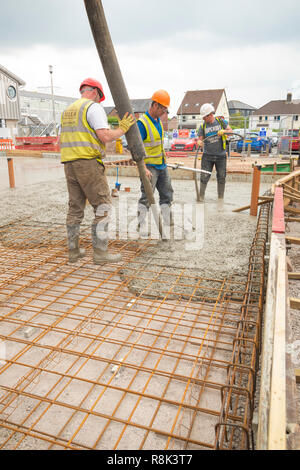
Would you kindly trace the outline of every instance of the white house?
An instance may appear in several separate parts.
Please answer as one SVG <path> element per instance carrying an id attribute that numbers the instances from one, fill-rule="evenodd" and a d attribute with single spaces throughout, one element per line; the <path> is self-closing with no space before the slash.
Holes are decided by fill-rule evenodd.
<path id="1" fill-rule="evenodd" d="M 292 100 L 292 93 L 288 93 L 286 100 L 274 100 L 269 102 L 254 112 L 250 117 L 250 129 L 258 129 L 263 127 L 267 129 L 278 129 L 283 131 L 300 128 L 300 100 Z"/>
<path id="2" fill-rule="evenodd" d="M 194 129 L 198 129 L 203 121 L 200 115 L 200 108 L 205 103 L 211 103 L 214 107 L 216 116 L 223 116 L 227 120 L 229 120 L 229 112 L 225 90 L 223 89 L 217 89 L 213 90 L 203 90 L 187 91 L 177 112 L 178 120 L 178 128 Z"/>

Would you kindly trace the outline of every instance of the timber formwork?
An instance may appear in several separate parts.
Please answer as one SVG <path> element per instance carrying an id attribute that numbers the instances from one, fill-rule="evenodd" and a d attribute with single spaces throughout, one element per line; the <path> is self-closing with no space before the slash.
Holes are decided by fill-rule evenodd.
<path id="1" fill-rule="evenodd" d="M 89 234 L 82 236 L 87 256 L 74 264 L 68 264 L 65 243 L 65 228 L 61 226 L 48 226 L 20 223 L 0 228 L 0 337 L 2 354 L 0 358 L 0 448 L 6 449 L 246 449 L 254 447 L 252 419 L 260 343 L 265 268 L 264 261 L 269 219 L 269 205 L 261 208 L 249 259 L 248 276 L 222 279 L 208 279 L 188 274 L 182 268 L 175 273 L 162 266 L 158 271 L 149 266 L 145 276 L 145 264 L 139 264 L 139 254 L 154 243 L 150 240 L 140 242 L 115 240 L 110 243 L 110 250 L 122 253 L 123 263 L 99 266 L 92 265 Z M 140 293 L 133 293 L 130 287 L 132 280 L 144 278 L 146 283 Z M 161 281 L 166 288 L 154 297 L 150 286 Z M 121 275 L 124 265 L 128 268 L 126 277 Z M 130 271 L 132 260 L 135 267 Z"/>

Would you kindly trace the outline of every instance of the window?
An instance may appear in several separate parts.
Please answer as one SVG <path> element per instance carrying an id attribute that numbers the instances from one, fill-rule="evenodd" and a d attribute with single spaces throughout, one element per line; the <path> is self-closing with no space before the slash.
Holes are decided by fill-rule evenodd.
<path id="1" fill-rule="evenodd" d="M 269 120 L 268 119 L 268 116 L 265 116 L 265 121 Z"/>
<path id="2" fill-rule="evenodd" d="M 16 97 L 16 89 L 13 85 L 9 85 L 11 86 L 8 86 L 7 90 L 7 94 L 10 100 L 14 100 Z"/>
<path id="3" fill-rule="evenodd" d="M 262 116 L 259 116 L 259 121 L 262 121 Z"/>
<path id="4" fill-rule="evenodd" d="M 196 116 L 192 116 L 192 119 L 196 119 Z"/>

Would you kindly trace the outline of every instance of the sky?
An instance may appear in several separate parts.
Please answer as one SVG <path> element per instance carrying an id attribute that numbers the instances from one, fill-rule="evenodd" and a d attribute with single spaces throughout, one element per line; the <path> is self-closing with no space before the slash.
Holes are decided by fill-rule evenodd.
<path id="1" fill-rule="evenodd" d="M 260 107 L 272 100 L 285 99 L 288 92 L 292 92 L 294 98 L 300 99 L 300 0 L 251 0 L 246 1 L 230 0 L 150 0 L 101 0 L 126 88 L 131 99 L 150 98 L 156 89 L 166 89 L 171 96 L 170 117 L 176 114 L 186 91 L 195 90 L 225 88 L 227 100 L 238 100 L 255 107 Z M 53 65 L 53 80 L 55 94 L 63 96 L 79 97 L 78 88 L 83 79 L 89 77 L 97 78 L 103 85 L 106 97 L 103 106 L 112 106 L 113 102 L 92 34 L 83 0 L 1 0 L 0 31 L 0 64 L 26 82 L 25 90 L 50 92 L 49 64 Z"/>

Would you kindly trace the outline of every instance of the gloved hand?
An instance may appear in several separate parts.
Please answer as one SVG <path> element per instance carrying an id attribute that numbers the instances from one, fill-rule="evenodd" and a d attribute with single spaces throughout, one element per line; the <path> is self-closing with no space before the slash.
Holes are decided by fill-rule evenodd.
<path id="1" fill-rule="evenodd" d="M 129 113 L 127 112 L 119 123 L 119 127 L 121 128 L 124 133 L 126 133 L 134 123 L 135 121 L 132 115 L 128 115 Z"/>
<path id="2" fill-rule="evenodd" d="M 225 134 L 225 130 L 223 129 L 221 130 L 219 130 L 217 134 L 219 135 L 217 136 L 221 136 Z"/>

